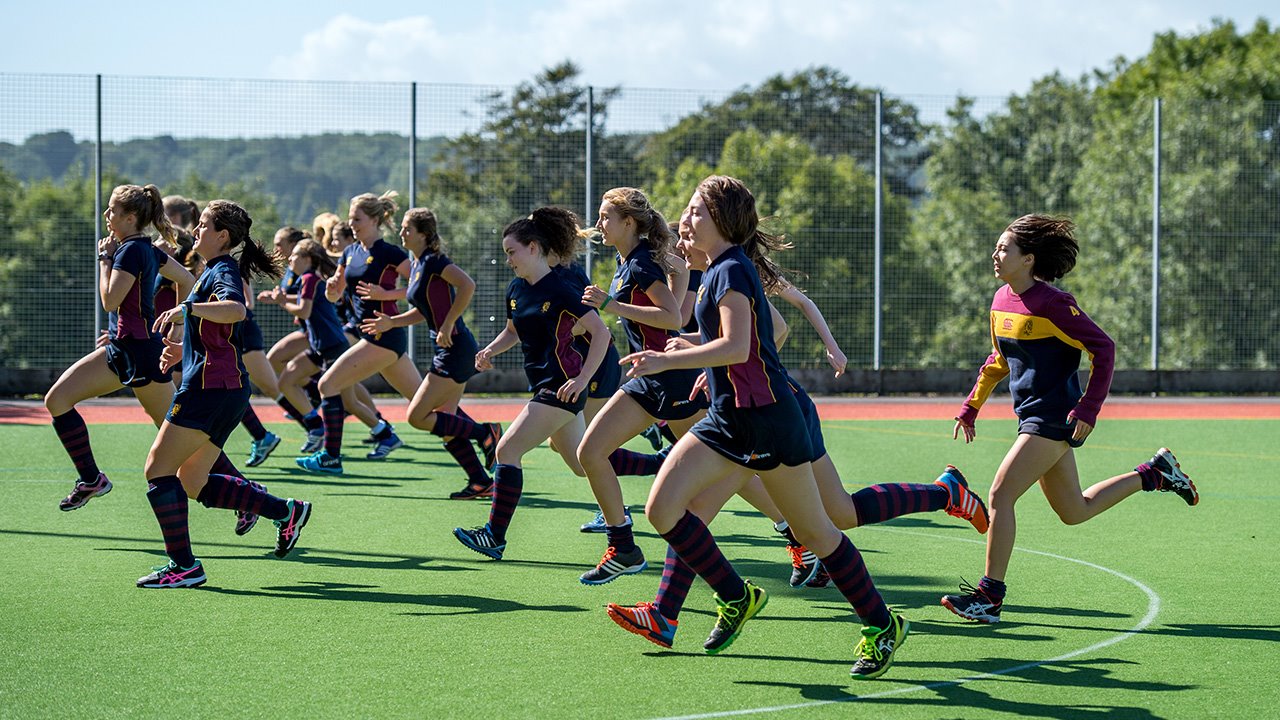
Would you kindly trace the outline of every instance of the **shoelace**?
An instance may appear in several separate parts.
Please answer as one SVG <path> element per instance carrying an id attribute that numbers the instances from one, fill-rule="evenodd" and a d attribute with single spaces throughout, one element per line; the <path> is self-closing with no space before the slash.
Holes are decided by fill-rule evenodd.
<path id="1" fill-rule="evenodd" d="M 599 564 L 602 565 L 609 561 L 617 556 L 617 552 L 615 547 L 609 546 L 605 552 Z"/>
<path id="2" fill-rule="evenodd" d="M 959 587 L 962 594 L 965 595 L 975 595 L 979 594 L 986 598 L 986 594 L 978 588 L 972 585 L 962 577 L 961 582 Z"/>
<path id="3" fill-rule="evenodd" d="M 787 548 L 792 558 L 792 563 L 794 568 L 804 568 L 806 565 L 803 558 L 804 548 L 801 546 L 794 546 L 788 545 Z"/>
<path id="4" fill-rule="evenodd" d="M 723 600 L 716 594 L 715 598 L 717 605 L 717 626 L 723 621 L 725 624 L 729 624 L 742 614 L 742 608 L 737 605 L 738 602 L 745 606 L 750 597 L 750 592 L 748 588 L 746 596 L 742 599 L 731 603 Z"/>
<path id="5" fill-rule="evenodd" d="M 875 661 L 877 663 L 881 662 L 883 656 L 873 638 L 869 643 L 869 639 L 865 634 L 854 651 L 861 658 Z"/>

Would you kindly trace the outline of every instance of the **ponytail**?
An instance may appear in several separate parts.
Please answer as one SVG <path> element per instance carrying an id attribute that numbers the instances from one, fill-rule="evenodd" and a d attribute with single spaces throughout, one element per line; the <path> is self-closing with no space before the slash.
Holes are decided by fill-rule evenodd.
<path id="1" fill-rule="evenodd" d="M 432 253 L 442 253 L 442 242 L 439 234 L 437 217 L 432 210 L 425 208 L 412 208 L 405 212 L 404 218 L 417 232 L 426 235 L 425 252 Z"/>
<path id="2" fill-rule="evenodd" d="M 209 203 L 205 211 L 209 213 L 213 228 L 218 231 L 227 231 L 229 236 L 228 251 L 239 245 L 243 246 L 238 260 L 242 279 L 249 281 L 254 275 L 270 279 L 279 279 L 283 273 L 282 260 L 276 256 L 274 252 L 268 253 L 250 234 L 252 220 L 245 209 L 232 201 L 224 200 L 214 200 Z"/>
<path id="3" fill-rule="evenodd" d="M 364 213 L 375 220 L 379 226 L 385 227 L 393 232 L 397 229 L 394 224 L 394 216 L 398 208 L 396 201 L 398 194 L 395 190 L 388 190 L 379 196 L 375 196 L 371 193 L 363 193 L 352 198 L 351 205 L 359 209 Z"/>
<path id="4" fill-rule="evenodd" d="M 711 219 L 722 237 L 732 244 L 740 246 L 756 267 L 765 291 L 772 294 L 781 289 L 786 281 L 783 277 L 784 270 L 769 257 L 769 253 L 790 249 L 792 245 L 781 235 L 775 235 L 759 229 L 760 219 L 757 213 L 754 197 L 742 182 L 732 177 L 715 175 L 705 178 L 699 185 L 697 191 L 705 203 Z"/>
<path id="5" fill-rule="evenodd" d="M 152 184 L 148 184 L 142 189 L 150 202 L 151 223 L 159 233 L 162 240 L 171 247 L 176 247 L 177 235 L 175 228 L 170 222 L 165 211 L 163 199 L 158 188 Z M 140 230 L 145 223 L 140 222 Z"/>
<path id="6" fill-rule="evenodd" d="M 576 258 L 582 249 L 583 239 L 588 234 L 581 229 L 578 216 L 570 210 L 557 207 L 542 207 L 534 210 L 529 216 L 514 221 L 504 228 L 503 237 L 512 237 L 526 247 L 534 241 L 539 243 L 544 256 L 554 255 L 561 262 L 568 262 Z"/>
<path id="7" fill-rule="evenodd" d="M 653 207 L 645 194 L 639 189 L 628 187 L 621 187 L 608 190 L 601 199 L 614 207 L 625 217 L 631 218 L 636 222 L 639 239 L 649 250 L 652 258 L 659 266 L 665 275 L 670 275 L 673 271 L 669 257 L 673 249 L 675 237 L 662 214 Z"/>

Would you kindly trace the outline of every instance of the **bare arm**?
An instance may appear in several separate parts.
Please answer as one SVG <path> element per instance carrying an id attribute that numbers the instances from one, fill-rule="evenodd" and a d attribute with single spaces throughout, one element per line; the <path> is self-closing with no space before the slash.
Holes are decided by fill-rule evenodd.
<path id="1" fill-rule="evenodd" d="M 160 275 L 175 283 L 177 290 L 177 297 L 181 300 L 189 296 L 195 282 L 195 277 L 180 263 L 171 257 L 167 257 L 166 262 L 159 269 Z"/>

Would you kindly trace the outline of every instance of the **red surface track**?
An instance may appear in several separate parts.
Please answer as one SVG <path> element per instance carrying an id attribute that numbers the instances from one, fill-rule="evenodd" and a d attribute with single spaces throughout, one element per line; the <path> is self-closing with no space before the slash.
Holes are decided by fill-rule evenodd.
<path id="1" fill-rule="evenodd" d="M 1280 398 L 1118 398 L 1109 399 L 1103 409 L 1101 420 L 1184 419 L 1280 419 Z M 962 397 L 949 398 L 814 398 L 823 420 L 950 420 L 960 408 Z M 149 419 L 136 401 L 127 397 L 89 401 L 77 407 L 87 423 L 148 423 Z M 481 421 L 511 422 L 525 404 L 524 399 L 467 399 L 464 404 L 469 414 Z M 46 424 L 51 421 L 40 401 L 0 401 L 0 424 Z M 1013 413 L 1007 397 L 992 399 L 984 409 L 982 417 L 988 419 L 1012 419 Z M 391 422 L 403 422 L 408 404 L 404 400 L 379 399 L 378 407 Z M 267 401 L 255 401 L 254 405 L 265 422 L 283 422 L 279 406 Z"/>

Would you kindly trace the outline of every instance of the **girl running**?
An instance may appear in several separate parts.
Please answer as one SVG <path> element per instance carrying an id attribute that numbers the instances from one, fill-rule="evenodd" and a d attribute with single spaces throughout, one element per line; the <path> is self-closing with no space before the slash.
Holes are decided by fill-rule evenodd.
<path id="1" fill-rule="evenodd" d="M 352 198 L 349 219 L 356 241 L 344 250 L 335 273 L 327 282 L 326 295 L 331 303 L 345 295 L 360 322 L 375 318 L 378 310 L 391 314 L 399 314 L 392 293 L 396 289 L 397 277 L 408 278 L 411 263 L 405 251 L 382 240 L 381 229 L 393 227 L 397 193 L 391 191 L 378 196 L 367 193 Z M 407 333 L 404 328 L 393 328 L 385 333 L 369 333 L 359 329 L 358 340 L 326 370 L 319 383 L 324 431 L 324 447 L 309 456 L 297 458 L 297 465 L 310 472 L 342 474 L 341 446 L 345 408 L 341 392 L 378 372 L 399 394 L 412 398 L 422 379 L 407 353 Z M 403 444 L 388 424 L 383 421 L 375 448 L 365 457 L 381 461 Z"/>
<path id="2" fill-rule="evenodd" d="M 181 295 L 189 293 L 195 278 L 179 262 L 152 245 L 143 228 L 153 225 L 165 242 L 172 244 L 177 234 L 165 215 L 160 194 L 156 186 L 119 185 L 112 191 L 104 217 L 110 234 L 98 242 L 98 274 L 100 302 L 109 314 L 107 331 L 97 340 L 97 348 L 65 371 L 45 395 L 45 406 L 51 416 L 54 429 L 77 470 L 78 478 L 71 493 L 60 502 L 60 509 L 67 512 L 84 506 L 91 498 L 111 492 L 112 484 L 96 463 L 84 420 L 75 408 L 78 402 L 129 387 L 157 426 L 161 423 L 174 391 L 167 373 L 160 370 L 161 339 L 151 331 L 154 320 L 154 289 L 159 275 L 173 282 Z"/>
<path id="3" fill-rule="evenodd" d="M 630 377 L 641 377 L 679 368 L 706 367 L 711 409 L 676 445 L 660 471 L 646 506 L 646 516 L 683 562 L 716 590 L 717 622 L 704 646 L 711 655 L 727 650 L 746 622 L 762 609 L 768 600 L 764 590 L 740 578 L 720 551 L 704 523 L 689 509 L 699 494 L 746 468 L 758 475 L 800 542 L 814 551 L 865 624 L 851 675 L 864 678 L 878 677 L 888 669 L 910 626 L 901 615 L 891 613 L 873 584 L 858 551 L 827 517 L 812 471 L 812 445 L 800 407 L 789 388 L 776 351 L 762 280 L 750 257 L 782 244 L 780 239 L 759 231 L 754 198 L 738 180 L 714 175 L 703 181 L 691 198 L 682 223 L 694 247 L 706 253 L 710 263 L 703 276 L 696 309 L 703 344 L 678 343 L 666 352 L 643 351 L 626 356 Z"/>
<path id="4" fill-rule="evenodd" d="M 578 476 L 585 475 L 575 455 L 584 431 L 582 412 L 586 404 L 588 386 L 612 342 L 612 336 L 597 312 L 581 303 L 582 289 L 553 271 L 549 258 L 575 257 L 581 240 L 578 217 L 566 209 L 543 207 L 504 228 L 502 244 L 507 264 L 517 275 L 507 289 L 507 326 L 474 358 L 477 370 L 492 369 L 492 358 L 521 343 L 525 371 L 534 395 L 498 443 L 494 483 L 494 494 L 488 524 L 472 529 L 455 528 L 454 537 L 473 551 L 500 561 L 507 545 L 507 531 L 521 495 L 523 483 L 522 456 L 549 438 L 570 469 Z M 478 438 L 476 424 L 437 413 L 437 431 L 459 437 Z M 588 347 L 575 336 L 589 335 Z"/>
<path id="5" fill-rule="evenodd" d="M 997 471 L 989 496 L 990 520 L 984 575 L 976 588 L 962 583 L 960 594 L 943 596 L 941 604 L 963 618 L 986 623 L 999 622 L 1006 591 L 1005 581 L 1016 535 L 1015 502 L 1037 482 L 1049 503 L 1064 523 L 1072 525 L 1087 521 L 1139 491 L 1176 492 L 1189 506 L 1199 503 L 1197 489 L 1168 448 L 1160 448 L 1151 459 L 1130 472 L 1096 483 L 1082 493 L 1074 453 L 1092 432 L 1109 389 L 1114 365 L 1114 343 L 1078 306 L 1074 297 L 1050 284 L 1073 270 L 1079 250 L 1071 220 L 1032 214 L 1016 219 L 999 237 L 992 255 L 994 275 L 1006 284 L 997 290 L 991 304 L 990 322 L 993 351 L 980 370 L 978 379 L 956 419 L 953 439 L 963 434 L 966 444 L 974 441 L 977 413 L 1001 379 L 1011 375 L 1010 389 L 1019 423 L 1017 438 Z M 1088 383 L 1082 392 L 1077 375 L 1082 351 L 1089 354 L 1091 367 Z"/>
<path id="6" fill-rule="evenodd" d="M 435 214 L 426 208 L 414 208 L 405 213 L 400 231 L 402 243 L 413 259 L 406 297 L 411 307 L 408 312 L 393 316 L 377 310 L 374 318 L 364 322 L 360 328 L 367 334 L 378 334 L 426 321 L 436 348 L 431 369 L 411 400 L 407 419 L 413 427 L 441 436 L 446 448 L 467 474 L 467 483 L 462 490 L 451 494 L 451 500 L 492 496 L 492 480 L 480 462 L 468 436 L 456 436 L 459 418 L 470 419 L 458 407 L 468 380 L 476 374 L 475 361 L 478 345 L 462 317 L 474 294 L 475 281 L 444 254 Z M 466 428 L 479 434 L 476 440 L 486 452 L 486 465 L 492 467 L 502 427 L 496 423 L 472 424 Z"/>
<path id="7" fill-rule="evenodd" d="M 279 277 L 276 263 L 250 236 L 251 218 L 238 204 L 218 199 L 206 206 L 195 229 L 195 249 L 207 262 L 207 267 L 184 302 L 156 319 L 153 330 L 166 333 L 162 365 L 166 369 L 182 358 L 183 379 L 147 457 L 145 472 L 149 487 L 147 497 L 160 525 L 169 562 L 136 581 L 143 588 L 195 587 L 207 581 L 203 566 L 192 554 L 188 524 L 188 498 L 196 498 L 201 504 L 273 519 L 277 527 L 276 557 L 284 557 L 295 545 L 310 516 L 310 502 L 280 499 L 240 477 L 211 472 L 222 455 L 222 447 L 241 417 L 250 397 L 248 374 L 240 358 L 239 328 L 246 315 L 244 286 L 251 274 Z M 239 263 L 229 252 L 241 246 Z"/>

